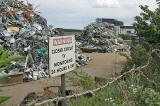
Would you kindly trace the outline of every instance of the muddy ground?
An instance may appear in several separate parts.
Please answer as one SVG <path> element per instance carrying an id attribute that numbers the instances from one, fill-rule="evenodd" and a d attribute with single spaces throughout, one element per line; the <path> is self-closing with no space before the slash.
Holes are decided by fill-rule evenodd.
<path id="1" fill-rule="evenodd" d="M 111 75 L 112 74 L 121 72 L 122 66 L 126 61 L 125 57 L 123 57 L 117 54 L 113 53 L 88 53 L 84 55 L 86 55 L 89 56 L 92 60 L 89 64 L 78 69 L 88 73 L 90 75 L 94 77 L 97 76 L 95 77 L 109 78 Z M 10 99 L 4 103 L 0 105 L 1 106 L 18 106 L 27 94 L 31 92 L 35 92 L 39 95 L 43 95 L 44 91 L 43 90 L 44 87 L 51 86 L 60 86 L 60 77 L 56 77 L 54 78 L 48 79 L 43 79 L 38 81 L 34 81 L 26 83 L 16 85 L 12 86 L 3 87 L 3 91 L 1 93 L 0 91 L 0 96 L 9 96 L 12 98 Z M 68 87 L 69 83 L 69 82 L 66 82 Z"/>

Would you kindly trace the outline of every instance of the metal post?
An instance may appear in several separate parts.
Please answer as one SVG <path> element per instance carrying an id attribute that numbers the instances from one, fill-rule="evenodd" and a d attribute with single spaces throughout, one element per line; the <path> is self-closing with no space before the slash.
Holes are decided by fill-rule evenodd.
<path id="1" fill-rule="evenodd" d="M 62 74 L 61 77 L 61 89 L 62 97 L 65 97 L 66 96 L 65 91 L 65 74 Z M 62 106 L 66 106 L 66 101 L 65 98 L 62 102 Z"/>

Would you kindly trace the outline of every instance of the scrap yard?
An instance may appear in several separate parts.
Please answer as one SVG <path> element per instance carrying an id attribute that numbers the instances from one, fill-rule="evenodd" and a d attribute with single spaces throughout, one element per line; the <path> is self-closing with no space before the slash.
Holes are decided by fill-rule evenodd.
<path id="1" fill-rule="evenodd" d="M 1 27 L 0 32 L 1 34 L 0 39 L 1 43 L 5 48 L 10 50 L 10 55 L 18 55 L 25 56 L 26 58 L 10 64 L 7 69 L 1 73 L 1 75 L 10 74 L 11 79 L 8 78 L 4 79 L 6 81 L 0 81 L 11 86 L 4 87 L 2 92 L 0 94 L 2 96 L 9 96 L 13 97 L 2 105 L 16 104 L 20 104 L 25 96 L 31 92 L 43 93 L 43 88 L 47 86 L 52 86 L 52 85 L 60 86 L 60 83 L 57 85 L 58 82 L 60 82 L 60 79 L 53 82 L 52 81 L 46 82 L 49 76 L 48 65 L 48 37 L 64 36 L 65 30 L 60 30 L 56 29 L 52 26 L 47 24 L 47 20 L 38 14 L 34 12 L 31 4 L 26 5 L 22 2 L 13 3 L 9 0 L 1 2 L 1 12 L 0 23 Z M 83 31 L 76 33 L 72 30 L 70 30 L 70 35 L 75 34 L 76 44 L 76 62 L 77 70 L 82 70 L 87 73 L 93 77 L 107 78 L 115 73 L 119 73 L 122 68 L 122 64 L 125 62 L 125 58 L 115 53 L 120 48 L 122 48 L 126 51 L 130 50 L 128 45 L 124 44 L 122 39 L 117 36 L 114 30 L 114 26 L 106 23 L 98 23 L 94 22 L 87 26 Z M 64 52 L 73 48 L 68 48 L 64 49 L 60 48 L 52 50 L 52 54 L 56 54 Z M 54 66 L 60 66 L 68 63 L 73 60 L 68 60 L 54 63 Z M 56 40 L 52 43 L 55 45 L 61 45 L 60 41 Z M 14 10 L 17 12 L 11 11 L 3 12 L 5 8 Z M 89 51 L 92 54 L 86 54 L 83 48 Z M 64 44 L 71 42 L 71 41 L 63 40 Z M 31 16 L 25 19 L 23 14 Z M 88 49 L 92 49 L 93 48 L 96 50 L 92 52 Z M 12 12 L 12 15 L 7 14 Z M 33 87 L 28 87 L 33 84 Z M 37 81 L 35 80 L 42 80 L 43 81 Z M 62 72 L 65 69 L 61 69 Z M 7 93 L 9 89 L 10 93 Z M 25 8 L 20 9 L 24 6 Z M 14 76 L 17 76 L 16 79 Z M 55 58 L 52 59 L 55 60 Z M 15 81 L 9 81 L 14 80 Z"/>
<path id="2" fill-rule="evenodd" d="M 158 35 L 156 39 L 148 34 L 151 32 L 158 31 L 154 34 L 159 34 L 157 24 L 149 26 L 149 22 L 144 23 L 148 18 L 143 21 L 141 19 L 150 15 L 141 14 L 143 17 L 135 17 L 136 22 L 132 25 L 125 25 L 124 22 L 118 19 L 128 20 L 123 18 L 113 19 L 120 16 L 116 9 L 124 5 L 119 5 L 119 0 L 94 0 L 98 3 L 92 7 L 96 14 L 91 13 L 89 17 L 87 12 L 92 8 L 84 7 L 87 10 L 80 9 L 79 5 L 75 1 L 67 3 L 61 0 L 61 2 L 54 0 L 52 1 L 48 0 L 49 3 L 40 0 L 38 5 L 37 1 L 29 0 L 0 0 L 0 106 L 141 106 L 138 104 L 143 104 L 143 106 L 150 106 L 155 103 L 159 104 L 158 100 L 160 99 L 158 92 L 159 87 L 157 83 L 159 72 L 153 70 L 159 70 L 159 63 L 160 59 L 159 54 L 159 47 L 157 47 L 159 41 Z M 111 7 L 115 11 L 116 15 L 106 16 L 104 10 L 110 11 Z M 65 3 L 73 6 L 72 10 L 68 11 L 69 7 L 59 8 L 64 3 Z M 84 16 L 78 16 L 80 11 L 83 11 Z M 139 94 L 144 94 L 142 102 L 139 100 L 142 95 Z M 95 18 L 100 16 L 107 17 L 105 18 Z M 153 30 L 146 33 L 146 29 Z M 62 15 L 63 19 L 59 19 L 60 15 Z M 153 92 L 148 96 L 147 92 Z M 148 8 L 139 6 L 143 9 L 147 9 Z M 38 11 L 38 6 L 42 12 Z M 94 22 L 90 17 L 94 17 Z M 156 79 L 149 80 L 154 77 Z M 146 24 L 141 26 L 141 23 Z M 114 18 L 106 18 L 108 17 L 114 17 Z M 74 25 L 71 23 L 75 21 Z M 63 17 L 63 11 L 65 14 Z M 154 15 L 158 17 L 160 15 Z M 148 26 L 149 28 L 143 28 Z M 111 14 L 111 12 L 106 14 Z M 83 19 L 76 18 L 78 17 Z"/>
<path id="3" fill-rule="evenodd" d="M 115 74 L 115 72 L 119 73 L 121 71 L 122 65 L 123 64 L 127 61 L 126 60 L 124 57 L 120 56 L 117 54 L 111 54 L 113 53 L 106 54 L 108 53 L 102 54 L 96 53 L 92 53 L 86 54 L 85 52 L 85 55 L 90 57 L 92 60 L 89 64 L 84 66 L 77 70 L 86 72 L 90 75 L 94 77 L 103 78 L 109 79 L 112 74 Z M 48 86 L 56 86 L 60 86 L 60 77 L 54 77 L 56 78 L 37 80 L 39 81 L 33 81 L 26 83 L 10 86 L 5 87 L 3 88 L 3 92 L 0 93 L 1 96 L 9 96 L 13 97 L 2 105 L 5 106 L 6 106 L 13 103 L 13 104 L 17 104 L 21 103 L 22 100 L 23 102 L 23 98 L 27 96 L 26 95 L 32 92 L 36 92 L 39 95 L 43 95 L 44 91 L 43 88 L 47 87 Z M 71 86 L 69 81 L 67 81 L 66 86 L 70 85 Z M 70 76 L 70 73 L 68 73 L 67 76 Z M 115 62 L 115 57 L 118 60 L 116 61 Z M 55 91 L 58 89 L 55 87 Z M 108 60 L 110 61 L 107 61 Z"/>

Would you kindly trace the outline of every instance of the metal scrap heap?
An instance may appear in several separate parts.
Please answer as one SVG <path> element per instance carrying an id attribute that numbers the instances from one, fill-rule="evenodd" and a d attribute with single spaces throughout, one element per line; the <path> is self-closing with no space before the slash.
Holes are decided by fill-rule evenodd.
<path id="1" fill-rule="evenodd" d="M 93 23 L 92 23 L 86 27 L 84 29 L 83 33 L 81 35 L 77 35 L 76 37 L 77 41 L 80 41 L 78 42 L 77 43 L 78 47 L 83 48 L 94 48 L 98 50 L 100 51 L 98 52 L 115 52 L 119 49 L 122 49 L 129 50 L 129 46 L 125 44 L 124 45 L 123 39 L 122 39 L 116 35 L 115 31 L 115 27 L 113 25 L 106 23 L 99 23 L 95 22 Z"/>
<path id="2" fill-rule="evenodd" d="M 47 24 L 47 20 L 34 11 L 32 4 L 30 4 L 27 0 L 27 3 L 23 2 L 24 1 L 10 0 L 2 0 L 2 2 L 0 2 L 0 45 L 3 45 L 5 48 L 10 50 L 10 55 L 21 55 L 26 57 L 26 59 L 15 62 L 12 62 L 6 70 L 4 70 L 2 74 L 11 73 L 24 72 L 24 78 L 25 80 L 29 80 L 31 79 L 36 80 L 41 78 L 48 77 L 48 51 L 47 53 L 48 47 L 48 37 L 58 36 L 59 33 L 53 27 L 53 26 Z M 82 65 L 87 64 L 88 61 L 82 62 L 85 60 L 83 56 L 77 50 L 77 61 L 79 66 Z"/>

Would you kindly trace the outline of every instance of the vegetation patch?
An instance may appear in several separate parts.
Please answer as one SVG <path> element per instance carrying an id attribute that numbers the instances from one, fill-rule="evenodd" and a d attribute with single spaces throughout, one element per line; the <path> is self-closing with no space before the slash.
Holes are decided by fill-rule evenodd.
<path id="1" fill-rule="evenodd" d="M 1 104 L 11 98 L 7 96 L 0 96 L 0 104 Z"/>
<path id="2" fill-rule="evenodd" d="M 152 104 L 152 106 L 160 106 L 160 96 L 159 92 L 155 91 L 155 89 L 153 88 L 149 88 L 144 85 L 141 84 L 141 74 L 136 72 L 134 72 L 129 75 L 128 74 L 127 79 L 116 82 L 110 86 L 106 87 L 105 89 L 100 92 L 96 93 L 95 96 L 94 96 L 90 98 L 84 97 L 80 97 L 77 99 L 70 100 L 68 104 L 70 106 L 150 106 L 148 105 Z M 148 82 L 148 84 L 151 84 L 151 82 Z"/>

